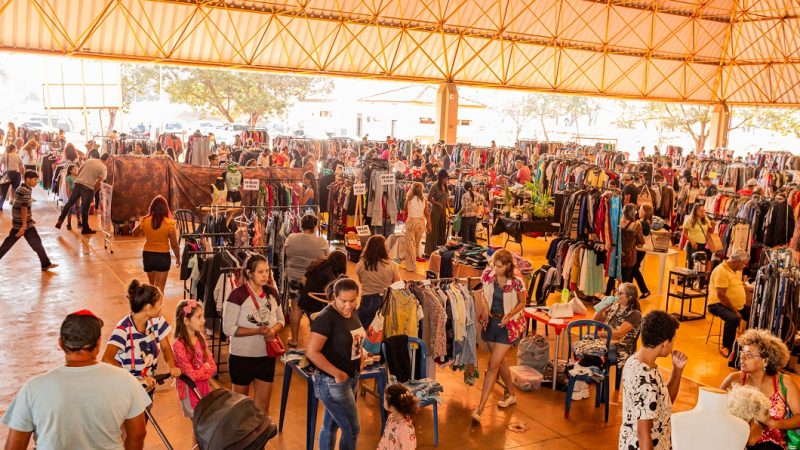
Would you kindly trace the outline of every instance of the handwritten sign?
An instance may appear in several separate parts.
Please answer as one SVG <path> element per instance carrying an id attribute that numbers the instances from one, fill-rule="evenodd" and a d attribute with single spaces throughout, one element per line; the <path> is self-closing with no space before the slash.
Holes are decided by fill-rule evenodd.
<path id="1" fill-rule="evenodd" d="M 366 185 L 363 183 L 358 183 L 353 185 L 353 194 L 356 195 L 365 195 L 366 193 Z"/>
<path id="2" fill-rule="evenodd" d="M 259 180 L 257 179 L 244 179 L 243 182 L 243 190 L 246 191 L 257 191 L 259 188 Z"/>
<path id="3" fill-rule="evenodd" d="M 717 173 L 718 172 L 712 171 L 708 173 L 709 178 L 712 179 L 716 179 L 718 175 Z"/>
<path id="4" fill-rule="evenodd" d="M 357 232 L 359 236 L 364 237 L 370 236 L 371 235 L 371 231 L 369 226 L 367 225 L 361 225 L 356 227 Z"/>
<path id="5" fill-rule="evenodd" d="M 384 186 L 394 185 L 395 183 L 395 176 L 392 174 L 382 174 L 381 177 L 381 184 Z"/>

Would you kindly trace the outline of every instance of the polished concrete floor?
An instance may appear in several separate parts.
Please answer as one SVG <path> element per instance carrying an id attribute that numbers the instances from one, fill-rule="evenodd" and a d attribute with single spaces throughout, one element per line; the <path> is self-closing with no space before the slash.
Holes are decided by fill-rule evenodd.
<path id="1" fill-rule="evenodd" d="M 53 227 L 58 211 L 54 201 L 36 188 L 33 214 L 51 259 L 61 265 L 55 271 L 42 273 L 34 253 L 22 240 L 0 262 L 0 307 L 3 311 L 3 331 L 0 335 L 0 358 L 6 367 L 5 376 L 0 379 L 0 413 L 4 412 L 19 388 L 29 378 L 62 364 L 62 356 L 57 347 L 58 326 L 66 313 L 88 307 L 105 320 L 105 334 L 109 333 L 116 322 L 128 312 L 125 290 L 131 278 L 147 279 L 141 271 L 141 239 L 118 239 L 112 244 L 113 253 L 104 248 L 102 235 L 81 236 L 78 231 L 57 230 Z M 468 414 L 479 401 L 481 385 L 469 386 L 463 382 L 463 373 L 439 368 L 437 378 L 445 387 L 439 412 L 440 448 L 591 449 L 616 449 L 620 415 L 621 394 L 612 393 L 610 421 L 603 423 L 603 408 L 594 409 L 594 397 L 574 403 L 570 420 L 564 418 L 564 393 L 543 388 L 537 391 L 518 394 L 518 404 L 502 411 L 493 406 L 503 391 L 496 385 L 480 426 L 472 424 Z M 729 371 L 715 344 L 705 342 L 711 316 L 703 320 L 682 323 L 675 346 L 690 356 L 675 411 L 691 409 L 696 402 L 698 384 L 718 386 Z M 189 449 L 191 445 L 191 423 L 183 417 L 173 388 L 165 385 L 159 388 L 155 398 L 154 415 L 176 449 Z M 271 449 L 302 449 L 305 444 L 306 386 L 294 376 L 283 431 L 268 444 Z M 358 448 L 375 448 L 380 437 L 378 400 L 368 395 L 358 400 L 362 432 Z M 415 418 L 419 448 L 433 448 L 432 409 L 426 408 Z M 182 285 L 174 269 L 167 284 L 165 315 L 171 322 L 174 317 L 174 305 L 181 299 Z M 537 266 L 542 264 L 548 243 L 542 239 L 525 238 L 523 254 Z M 279 364 L 269 412 L 277 420 L 283 371 Z M 656 292 L 658 261 L 649 255 L 644 264 L 646 280 Z M 8 204 L 0 217 L 0 235 L 5 236 L 10 228 L 10 212 Z M 664 298 L 654 295 L 643 302 L 644 310 L 664 308 Z M 146 449 L 164 448 L 154 430 L 148 428 Z M 481 373 L 486 367 L 487 353 L 479 352 Z M 524 433 L 508 430 L 514 424 L 523 424 L 527 429 Z M 4 441 L 8 429 L 0 426 L 0 441 Z M 220 384 L 229 385 L 228 375 L 221 375 Z M 420 264 L 416 278 L 422 278 L 425 269 Z M 662 360 L 662 366 L 669 371 L 670 361 Z M 303 322 L 303 337 L 307 336 L 308 324 Z M 511 251 L 519 251 L 519 246 L 508 243 Z M 515 357 L 509 354 L 509 362 L 515 365 Z M 98 229 L 97 217 L 90 221 Z M 492 244 L 503 244 L 498 237 Z M 416 277 L 401 271 L 408 278 Z"/>

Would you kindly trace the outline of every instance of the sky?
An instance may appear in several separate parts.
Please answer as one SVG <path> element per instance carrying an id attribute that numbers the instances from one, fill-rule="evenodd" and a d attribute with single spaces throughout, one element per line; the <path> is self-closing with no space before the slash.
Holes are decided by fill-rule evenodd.
<path id="1" fill-rule="evenodd" d="M 69 82 L 80 81 L 81 62 L 75 58 L 13 53 L 0 53 L 0 66 L 7 76 L 7 81 L 0 86 L 0 94 L 4 100 L 0 104 L 0 123 L 11 121 L 22 122 L 34 116 L 40 117 L 46 114 L 42 100 L 45 82 L 55 83 L 62 75 Z M 615 100 L 601 99 L 603 110 L 595 127 L 591 128 L 586 124 L 581 126 L 581 135 L 618 139 L 620 149 L 634 153 L 643 145 L 649 150 L 658 141 L 653 127 L 630 130 L 616 129 L 613 123 L 619 113 L 619 105 Z M 201 117 L 184 105 L 146 103 L 133 106 L 130 113 L 123 115 L 118 123 L 120 131 L 142 122 L 157 122 L 177 120 L 192 123 Z M 800 146 L 800 140 L 795 136 L 783 136 L 763 130 L 734 130 L 730 136 L 730 147 L 742 153 L 760 148 L 775 150 L 792 150 Z M 410 83 L 363 79 L 338 78 L 333 78 L 335 87 L 328 97 L 339 100 L 355 100 L 405 86 Z M 526 93 L 518 91 L 463 87 L 459 87 L 459 95 L 484 104 L 494 110 L 501 111 L 504 105 L 521 98 Z M 70 119 L 77 131 L 88 125 L 91 130 L 100 130 L 108 121 L 107 115 L 100 115 L 97 110 L 90 110 L 85 118 L 81 110 L 53 112 L 51 115 Z M 103 63 L 105 68 L 101 70 L 99 61 L 85 61 L 84 66 L 92 82 L 99 82 L 100 70 L 114 78 L 116 63 Z M 681 132 L 668 132 L 662 145 L 673 144 L 692 149 L 693 145 L 689 136 Z M 540 127 L 533 121 L 523 129 L 523 137 L 543 138 Z M 498 126 L 506 140 L 513 136 L 511 122 L 498 117 Z M 562 131 L 564 136 L 574 134 L 574 127 L 566 127 L 561 124 L 548 125 L 549 131 Z M 114 97 L 106 92 L 106 98 Z"/>

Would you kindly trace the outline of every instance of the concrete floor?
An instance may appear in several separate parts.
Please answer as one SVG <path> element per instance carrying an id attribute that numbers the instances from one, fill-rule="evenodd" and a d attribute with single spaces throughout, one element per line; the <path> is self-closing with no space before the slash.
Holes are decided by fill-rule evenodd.
<path id="1" fill-rule="evenodd" d="M 132 278 L 147 279 L 141 268 L 141 239 L 117 239 L 113 244 L 113 254 L 104 249 L 102 235 L 81 236 L 78 231 L 56 230 L 53 226 L 59 213 L 54 201 L 36 188 L 33 214 L 51 259 L 61 265 L 52 272 L 41 273 L 35 255 L 21 240 L 0 263 L 0 306 L 4 311 L 4 332 L 0 334 L 0 358 L 8 369 L 0 382 L 0 415 L 4 412 L 18 390 L 27 379 L 64 363 L 57 346 L 58 328 L 65 314 L 88 307 L 105 320 L 104 335 L 108 334 L 118 320 L 129 312 L 124 290 Z M 479 401 L 481 385 L 467 386 L 463 381 L 463 373 L 439 368 L 437 378 L 445 388 L 439 410 L 440 448 L 579 449 L 616 448 L 620 416 L 621 394 L 612 393 L 610 423 L 603 423 L 603 408 L 594 409 L 594 397 L 574 403 L 570 420 L 564 418 L 564 393 L 543 389 L 518 395 L 518 404 L 504 411 L 493 406 L 503 392 L 497 386 L 480 426 L 472 425 L 469 414 Z M 682 323 L 675 346 L 690 356 L 675 411 L 691 409 L 696 402 L 698 383 L 717 387 L 730 371 L 714 345 L 704 343 L 711 316 L 704 320 Z M 191 449 L 191 422 L 183 417 L 174 390 L 166 385 L 158 389 L 153 413 L 176 449 Z M 293 377 L 284 431 L 268 444 L 270 449 L 302 449 L 305 444 L 305 384 Z M 368 395 L 358 400 L 362 431 L 358 448 L 375 448 L 380 437 L 378 401 Z M 428 407 L 415 418 L 419 448 L 433 448 L 432 412 Z M 169 321 L 174 320 L 174 306 L 181 298 L 182 284 L 173 269 L 167 288 L 164 312 Z M 537 267 L 543 263 L 548 241 L 525 237 L 524 254 Z M 277 421 L 283 370 L 279 363 L 269 412 Z M 649 255 L 644 264 L 646 279 L 655 293 L 658 262 Z M 0 236 L 4 237 L 10 227 L 10 212 L 7 204 L 0 218 Z M 646 311 L 664 307 L 664 298 L 654 295 L 642 303 Z M 148 428 L 146 449 L 164 448 L 154 430 Z M 422 278 L 425 269 L 420 264 L 416 275 L 401 271 L 406 278 Z M 509 424 L 527 425 L 527 431 L 520 433 L 509 431 Z M 488 354 L 479 351 L 479 365 L 484 371 Z M 0 441 L 4 442 L 8 429 L 0 426 Z M 229 386 L 227 375 L 222 375 L 220 385 Z M 96 217 L 90 219 L 94 228 L 100 228 Z M 307 336 L 308 324 L 303 322 L 303 337 Z M 509 250 L 518 251 L 520 246 L 509 244 Z M 669 371 L 670 363 L 664 359 L 662 366 Z M 509 355 L 509 362 L 515 365 L 515 356 Z M 493 244 L 503 244 L 497 237 Z"/>

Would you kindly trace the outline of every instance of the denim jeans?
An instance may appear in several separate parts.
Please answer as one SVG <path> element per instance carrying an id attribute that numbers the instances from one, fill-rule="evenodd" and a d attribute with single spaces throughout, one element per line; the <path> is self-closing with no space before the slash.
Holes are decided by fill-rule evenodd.
<path id="1" fill-rule="evenodd" d="M 350 378 L 341 383 L 336 383 L 335 379 L 318 370 L 313 376 L 315 393 L 316 396 L 324 406 L 325 411 L 318 441 L 320 450 L 333 450 L 335 446 L 337 430 L 341 429 L 341 436 L 338 449 L 343 450 L 356 450 L 357 442 L 360 431 L 360 426 L 356 404 L 356 390 L 358 381 L 357 377 Z"/>
<path id="2" fill-rule="evenodd" d="M 729 351 L 732 350 L 734 341 L 736 337 L 736 332 L 740 324 L 740 321 L 735 312 L 729 308 L 720 303 L 715 303 L 708 306 L 708 310 L 711 314 L 716 316 L 723 320 L 724 324 L 723 327 L 722 346 Z M 749 321 L 750 306 L 746 304 L 739 312 L 745 322 Z"/>
<path id="3" fill-rule="evenodd" d="M 83 229 L 85 230 L 89 229 L 88 215 L 90 207 L 94 197 L 94 189 L 84 185 L 76 183 L 70 197 L 64 206 L 58 220 L 59 223 L 63 222 L 66 217 L 69 213 L 70 209 L 74 206 L 79 198 L 81 201 L 81 218 Z"/>
<path id="4" fill-rule="evenodd" d="M 384 297 L 382 294 L 374 294 L 362 296 L 360 305 L 357 312 L 362 325 L 366 329 L 369 327 L 377 312 L 380 308 Z"/>
<path id="5" fill-rule="evenodd" d="M 371 227 L 372 233 L 375 235 L 381 235 L 387 238 L 394 234 L 395 230 L 395 224 L 391 223 L 391 219 L 383 219 L 381 226 L 377 226 L 373 225 Z"/>

